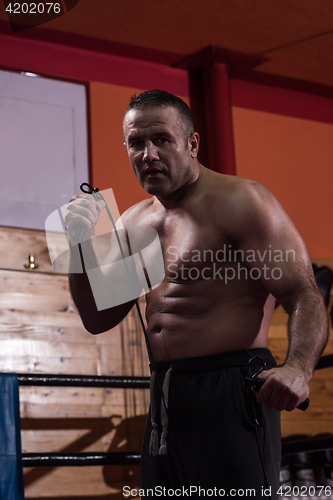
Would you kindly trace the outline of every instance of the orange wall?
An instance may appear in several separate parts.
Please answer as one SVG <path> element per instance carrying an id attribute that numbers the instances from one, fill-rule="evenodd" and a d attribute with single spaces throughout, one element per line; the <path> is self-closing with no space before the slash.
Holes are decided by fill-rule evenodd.
<path id="1" fill-rule="evenodd" d="M 120 212 L 148 196 L 142 189 L 132 173 L 123 144 L 122 133 L 122 119 L 131 95 L 144 89 L 159 88 L 178 95 L 186 95 L 188 91 L 188 73 L 184 70 L 178 69 L 159 63 L 115 55 L 106 51 L 100 52 L 72 46 L 49 42 L 48 38 L 41 40 L 33 39 L 33 34 L 40 33 L 37 28 L 23 33 L 22 37 L 8 33 L 4 34 L 0 33 L 0 67 L 15 71 L 23 70 L 77 81 L 89 82 L 90 94 L 89 99 L 90 105 L 91 133 L 92 183 L 100 189 L 113 188 Z M 24 37 L 28 32 L 28 38 Z"/>
<path id="2" fill-rule="evenodd" d="M 132 205 L 150 196 L 143 190 L 133 174 L 127 155 L 122 132 L 122 121 L 131 95 L 141 92 L 143 89 L 132 88 L 96 82 L 91 82 L 90 87 L 92 154 L 92 184 L 100 189 L 113 188 L 115 197 L 120 213 Z"/>
<path id="3" fill-rule="evenodd" d="M 253 179 L 264 185 L 273 192 L 293 220 L 305 241 L 312 258 L 333 258 L 333 235 L 331 219 L 333 211 L 333 198 L 332 194 L 333 178 L 333 124 L 287 116 L 233 106 L 233 121 L 235 141 L 237 175 Z M 122 129 L 123 116 L 131 95 L 144 89 L 95 82 L 91 82 L 90 88 L 92 149 L 92 184 L 102 189 L 113 188 L 120 213 L 132 205 L 149 196 L 140 186 L 132 171 L 123 142 Z"/>
<path id="4" fill-rule="evenodd" d="M 312 258 L 333 258 L 333 233 L 332 226 L 333 204 L 333 124 L 310 120 L 285 116 L 272 113 L 242 108 L 233 106 L 233 114 L 237 175 L 258 181 L 272 191 L 291 217 L 306 243 Z"/>
<path id="5" fill-rule="evenodd" d="M 120 213 L 139 201 L 151 197 L 141 187 L 133 173 L 127 154 L 122 133 L 122 125 L 123 117 L 131 96 L 135 93 L 139 93 L 147 89 L 142 89 L 95 82 L 91 82 L 90 86 L 92 155 L 92 184 L 100 189 L 112 188 Z M 187 97 L 181 96 L 186 102 L 190 102 Z"/>

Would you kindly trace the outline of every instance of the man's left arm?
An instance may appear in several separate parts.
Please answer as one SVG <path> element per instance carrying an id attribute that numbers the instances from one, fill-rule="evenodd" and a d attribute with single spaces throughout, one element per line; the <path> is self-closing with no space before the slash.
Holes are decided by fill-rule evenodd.
<path id="1" fill-rule="evenodd" d="M 301 289 L 297 289 L 291 297 L 280 297 L 279 301 L 289 315 L 288 328 L 288 334 L 289 344 L 286 359 L 282 366 L 264 372 L 259 376 L 267 380 L 257 395 L 258 402 L 264 402 L 269 406 L 280 411 L 284 410 L 291 411 L 307 398 L 309 392 L 308 385 L 312 377 L 313 372 L 326 345 L 328 337 L 328 318 L 322 297 L 316 286 L 308 285 Z"/>
<path id="2" fill-rule="evenodd" d="M 304 242 L 289 217 L 271 193 L 260 185 L 250 184 L 239 199 L 238 210 L 238 244 L 244 250 L 254 250 L 265 256 L 264 263 L 269 271 L 262 280 L 262 284 L 282 305 L 288 314 L 288 334 L 289 344 L 286 360 L 282 366 L 262 372 L 260 377 L 266 379 L 265 383 L 257 394 L 258 401 L 278 410 L 292 410 L 305 400 L 309 392 L 308 385 L 318 361 L 327 343 L 329 328 L 328 317 L 322 296 L 316 284 L 309 255 Z M 279 279 L 272 279 L 272 269 L 279 267 Z M 281 260 L 277 262 L 271 256 L 279 255 Z M 253 267 L 259 264 L 254 262 Z"/>

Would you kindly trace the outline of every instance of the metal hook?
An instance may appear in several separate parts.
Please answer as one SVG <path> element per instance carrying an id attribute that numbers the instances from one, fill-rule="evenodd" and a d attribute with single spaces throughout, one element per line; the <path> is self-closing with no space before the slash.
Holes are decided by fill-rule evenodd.
<path id="1" fill-rule="evenodd" d="M 90 184 L 86 183 L 82 183 L 80 186 L 81 191 L 84 193 L 89 194 L 96 193 L 100 190 L 97 188 L 93 188 Z M 90 191 L 85 190 L 84 187 L 87 186 Z"/>
<path id="2" fill-rule="evenodd" d="M 246 384 L 249 389 L 253 388 L 257 393 L 265 382 L 265 379 L 259 378 L 258 379 L 258 375 L 263 371 L 266 366 L 266 362 L 259 356 L 255 356 L 250 359 L 247 366 L 247 375 L 243 378 L 245 378 Z M 255 360 L 261 360 L 262 366 L 254 374 L 250 375 L 250 370 L 251 366 Z M 307 397 L 297 408 L 304 411 L 308 408 L 310 401 Z"/>
<path id="3" fill-rule="evenodd" d="M 253 379 L 257 377 L 264 369 L 266 367 L 266 363 L 261 356 L 253 356 L 249 361 L 247 366 L 248 370 L 248 376 L 251 367 L 254 363 L 255 360 L 260 360 L 260 361 L 262 365 L 252 376 L 251 374 L 251 379 Z"/>
<path id="4" fill-rule="evenodd" d="M 247 375 L 245 376 L 245 380 L 247 384 L 250 388 L 253 387 L 255 388 L 255 383 L 256 385 L 258 375 L 264 370 L 266 366 L 266 363 L 261 356 L 253 356 L 249 361 L 247 365 Z M 258 360 L 261 362 L 261 366 L 256 372 L 251 375 L 250 370 L 252 365 L 254 365 L 254 362 Z"/>
<path id="5" fill-rule="evenodd" d="M 28 257 L 29 263 L 28 265 L 26 264 L 23 266 L 27 269 L 37 269 L 39 267 L 38 264 L 35 263 L 35 256 L 32 254 L 31 253 Z"/>

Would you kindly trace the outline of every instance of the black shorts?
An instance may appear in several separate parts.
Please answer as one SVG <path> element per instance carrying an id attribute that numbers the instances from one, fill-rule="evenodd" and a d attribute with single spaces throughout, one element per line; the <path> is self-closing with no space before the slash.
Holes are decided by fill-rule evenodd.
<path id="1" fill-rule="evenodd" d="M 149 445 L 152 433 L 151 406 L 144 435 L 141 463 L 141 487 L 147 497 L 154 498 L 169 496 L 188 497 L 189 493 L 192 498 L 230 496 L 238 497 L 269 498 L 267 487 L 271 488 L 271 498 L 276 498 L 279 482 L 281 445 L 280 422 L 280 413 L 257 402 L 255 395 L 246 387 L 244 379 L 249 359 L 259 355 L 266 363 L 267 369 L 276 366 L 275 360 L 268 349 L 256 348 L 200 357 L 179 359 L 155 364 L 162 385 L 166 373 L 172 367 L 167 397 L 168 403 L 167 455 L 153 455 L 149 453 Z M 159 445 L 161 438 L 161 397 L 155 388 L 154 409 Z"/>

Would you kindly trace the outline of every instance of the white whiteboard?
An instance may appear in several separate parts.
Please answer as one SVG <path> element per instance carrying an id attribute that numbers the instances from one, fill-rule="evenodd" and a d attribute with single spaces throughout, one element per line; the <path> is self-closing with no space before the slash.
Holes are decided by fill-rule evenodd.
<path id="1" fill-rule="evenodd" d="M 87 126 L 86 93 L 85 85 L 71 83 L 40 77 L 34 78 L 7 71 L 0 71 L 0 225 L 37 229 L 45 229 L 45 220 L 49 214 L 67 202 L 74 193 L 78 193 L 80 184 L 89 180 Z"/>

